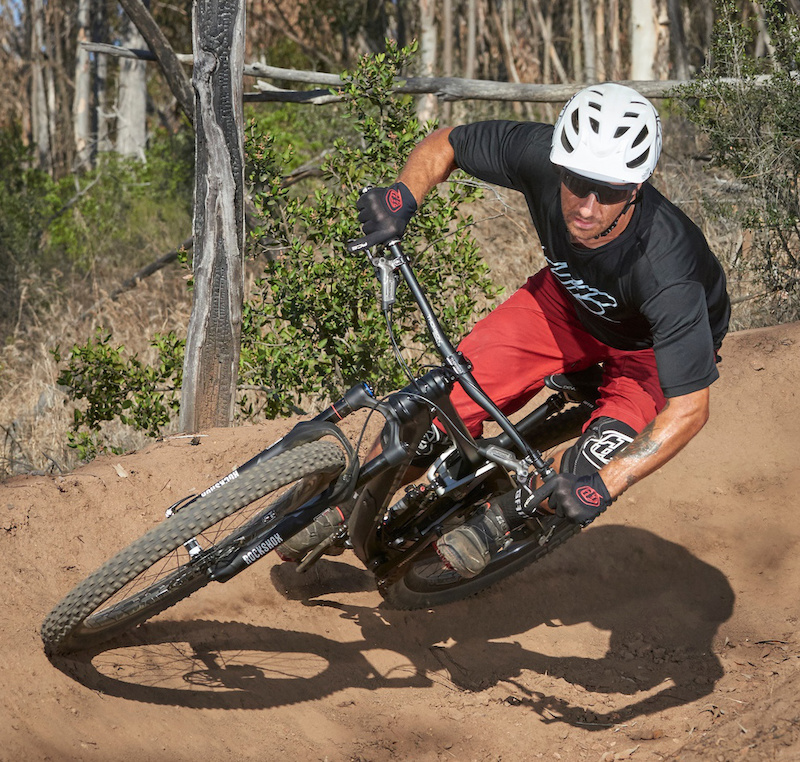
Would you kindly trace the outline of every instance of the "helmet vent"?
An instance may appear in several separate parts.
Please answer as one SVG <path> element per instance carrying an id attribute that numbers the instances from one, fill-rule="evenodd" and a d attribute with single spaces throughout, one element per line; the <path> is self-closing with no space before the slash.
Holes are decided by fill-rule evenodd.
<path id="1" fill-rule="evenodd" d="M 631 144 L 634 148 L 640 145 L 647 137 L 649 133 L 646 127 L 643 127 L 635 139 Z"/>
<path id="2" fill-rule="evenodd" d="M 592 129 L 595 133 L 599 134 L 600 129 L 600 125 L 598 121 L 594 118 L 590 118 L 589 121 L 590 125 Z"/>
<path id="3" fill-rule="evenodd" d="M 628 126 L 620 126 L 616 131 L 614 137 L 617 138 L 621 137 L 631 128 Z"/>
<path id="4" fill-rule="evenodd" d="M 647 160 L 650 153 L 650 149 L 648 148 L 638 157 L 630 161 L 626 164 L 628 168 L 633 169 L 643 165 Z"/>

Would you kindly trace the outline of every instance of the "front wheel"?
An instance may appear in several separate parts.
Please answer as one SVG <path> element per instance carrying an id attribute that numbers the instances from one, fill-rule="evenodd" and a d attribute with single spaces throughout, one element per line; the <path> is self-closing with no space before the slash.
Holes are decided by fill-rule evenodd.
<path id="1" fill-rule="evenodd" d="M 580 527 L 568 520 L 552 516 L 543 516 L 532 530 L 520 529 L 510 545 L 496 554 L 484 571 L 474 578 L 466 579 L 447 567 L 431 545 L 412 561 L 402 577 L 382 590 L 386 603 L 390 608 L 405 609 L 431 608 L 469 597 L 506 578 L 543 557 L 580 531 Z"/>
<path id="2" fill-rule="evenodd" d="M 325 489 L 343 470 L 346 458 L 339 447 L 327 441 L 314 441 L 254 463 L 244 471 L 194 500 L 117 554 L 77 586 L 56 606 L 43 623 L 41 633 L 46 652 L 53 655 L 92 647 L 141 623 L 200 589 L 210 581 L 209 570 L 253 534 L 264 522 L 288 513 Z"/>

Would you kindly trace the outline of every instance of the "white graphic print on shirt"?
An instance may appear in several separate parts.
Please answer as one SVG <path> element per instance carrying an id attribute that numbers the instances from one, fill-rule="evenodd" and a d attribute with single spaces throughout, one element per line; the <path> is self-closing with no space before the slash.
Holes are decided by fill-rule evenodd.
<path id="1" fill-rule="evenodd" d="M 544 251 L 544 256 L 552 272 L 562 285 L 592 313 L 599 316 L 604 316 L 608 308 L 613 308 L 617 306 L 618 302 L 612 295 L 590 286 L 581 279 L 572 277 L 565 262 L 552 262 Z"/>

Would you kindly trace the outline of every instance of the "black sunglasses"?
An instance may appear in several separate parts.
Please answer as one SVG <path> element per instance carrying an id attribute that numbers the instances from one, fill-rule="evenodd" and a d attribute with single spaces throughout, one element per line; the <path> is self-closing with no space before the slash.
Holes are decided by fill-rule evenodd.
<path id="1" fill-rule="evenodd" d="M 637 187 L 631 184 L 617 186 L 607 185 L 575 174 L 567 170 L 561 170 L 561 181 L 572 194 L 579 198 L 585 198 L 593 193 L 601 205 L 614 205 L 630 200 L 632 191 Z"/>

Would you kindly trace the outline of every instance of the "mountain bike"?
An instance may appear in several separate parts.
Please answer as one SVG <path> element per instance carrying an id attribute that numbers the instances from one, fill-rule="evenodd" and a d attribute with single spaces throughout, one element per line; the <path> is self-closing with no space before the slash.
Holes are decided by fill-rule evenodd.
<path id="1" fill-rule="evenodd" d="M 45 619 L 40 634 L 50 656 L 93 647 L 144 622 L 212 582 L 224 583 L 256 563 L 332 506 L 348 505 L 349 519 L 298 563 L 302 573 L 327 553 L 351 549 L 374 577 L 387 606 L 406 609 L 434 607 L 472 595 L 544 556 L 581 530 L 578 525 L 540 509 L 555 473 L 542 452 L 577 435 L 596 403 L 599 367 L 544 380 L 551 393 L 537 408 L 513 425 L 474 379 L 468 359 L 455 350 L 443 330 L 398 240 L 368 255 L 381 284 L 381 303 L 391 333 L 391 311 L 401 276 L 422 313 L 442 364 L 411 380 L 406 387 L 379 400 L 366 383 L 358 384 L 316 417 L 297 424 L 287 435 L 197 495 L 189 496 L 167 509 L 165 520 L 122 550 L 69 592 Z M 465 579 L 440 560 L 434 542 L 491 499 L 529 483 L 534 472 L 542 483 L 526 503 L 525 520 L 480 575 Z M 359 409 L 384 417 L 379 447 L 362 462 L 357 449 L 336 424 Z M 485 409 L 502 433 L 494 437 L 472 438 L 448 397 L 456 382 Z M 424 476 L 399 492 L 418 447 L 435 417 L 445 430 L 449 446 L 430 464 Z"/>

